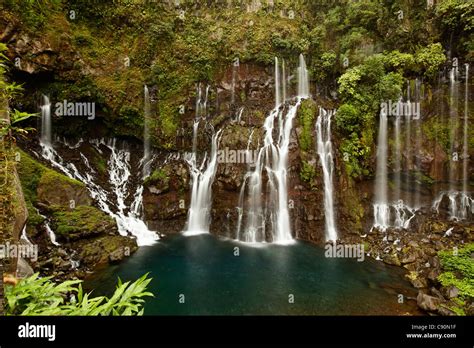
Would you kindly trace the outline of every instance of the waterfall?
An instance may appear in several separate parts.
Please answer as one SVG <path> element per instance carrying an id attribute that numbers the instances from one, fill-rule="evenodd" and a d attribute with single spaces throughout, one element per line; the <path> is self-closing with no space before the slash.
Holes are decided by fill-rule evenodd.
<path id="1" fill-rule="evenodd" d="M 50 161 L 54 156 L 54 151 L 52 145 L 52 132 L 51 109 L 51 104 L 49 98 L 45 95 L 43 95 L 43 105 L 41 105 L 41 130 L 40 145 L 42 149 L 42 156 Z"/>
<path id="2" fill-rule="evenodd" d="M 200 82 L 197 87 L 197 93 L 195 109 L 195 120 L 198 120 L 199 118 L 206 119 L 208 115 L 208 102 L 210 90 L 210 86 L 208 85 L 207 85 L 203 96 L 202 88 Z"/>
<path id="3" fill-rule="evenodd" d="M 276 57 L 274 58 L 275 62 L 275 69 L 274 73 L 275 79 L 275 107 L 278 107 L 281 103 L 281 97 L 280 93 L 281 89 L 280 82 L 280 73 L 279 69 L 278 58 Z"/>
<path id="4" fill-rule="evenodd" d="M 143 136 L 144 142 L 144 151 L 143 162 L 142 173 L 143 179 L 150 175 L 150 133 L 149 126 L 151 115 L 150 100 L 149 91 L 146 85 L 144 87 L 144 132 Z"/>
<path id="5" fill-rule="evenodd" d="M 128 187 L 129 180 L 131 175 L 130 170 L 130 158 L 131 154 L 129 150 L 125 148 L 119 150 L 116 145 L 116 139 L 114 139 L 106 144 L 111 153 L 108 163 L 109 175 L 109 182 L 114 189 L 115 199 L 118 210 L 114 215 L 117 222 L 118 228 L 120 233 L 125 236 L 130 232 L 136 237 L 138 245 L 149 245 L 154 243 L 159 238 L 156 234 L 148 229 L 145 223 L 141 218 L 142 214 L 143 186 L 138 186 L 133 196 L 133 201 L 128 210 L 125 202 L 130 194 Z"/>
<path id="6" fill-rule="evenodd" d="M 52 135 L 51 112 L 51 104 L 49 98 L 45 95 L 43 95 L 43 104 L 41 107 L 41 136 L 40 140 L 42 144 L 51 146 L 52 142 Z"/>
<path id="7" fill-rule="evenodd" d="M 41 214 L 38 209 L 36 209 L 37 213 L 44 219 L 44 226 L 48 235 L 49 238 L 52 244 L 56 246 L 57 246 L 61 245 L 57 242 L 55 233 L 54 232 L 51 228 L 48 221 L 46 216 Z"/>
<path id="8" fill-rule="evenodd" d="M 197 136 L 199 124 L 199 119 L 195 119 L 194 123 L 193 124 L 193 135 L 192 146 L 192 150 L 194 154 L 196 153 L 197 141 Z"/>
<path id="9" fill-rule="evenodd" d="M 282 86 L 282 102 L 285 103 L 287 98 L 287 93 L 286 88 L 287 90 L 286 83 L 286 66 L 285 61 L 286 60 L 282 59 L 282 74 L 281 78 Z"/>
<path id="10" fill-rule="evenodd" d="M 401 116 L 397 115 L 395 119 L 394 132 L 395 133 L 394 138 L 394 148 L 395 168 L 394 183 L 395 189 L 394 193 L 395 201 L 398 202 L 401 198 L 401 173 L 402 169 L 401 160 L 402 160 L 401 155 L 401 129 L 400 131 L 401 123 Z"/>
<path id="11" fill-rule="evenodd" d="M 402 164 L 402 150 L 404 149 L 407 157 L 406 164 L 406 171 L 409 173 L 413 166 L 411 139 L 412 131 L 411 123 L 413 114 L 408 110 L 411 110 L 411 82 L 408 80 L 405 102 L 401 97 L 397 103 L 405 103 L 409 109 L 403 112 L 405 105 L 398 104 L 396 107 L 404 113 L 392 114 L 392 105 L 381 107 L 377 148 L 377 162 L 376 169 L 374 209 L 374 221 L 373 228 L 377 228 L 383 231 L 390 227 L 401 229 L 407 229 L 416 213 L 416 208 L 411 207 L 408 202 L 412 201 L 412 196 L 410 190 L 406 190 L 402 198 L 401 186 Z M 388 115 L 394 116 L 394 125 L 393 129 L 394 139 L 393 147 L 391 152 L 394 163 L 394 186 L 389 199 L 388 180 L 387 165 L 388 167 Z M 402 129 L 402 115 L 404 121 L 405 141 L 402 145 L 401 137 Z M 418 204 L 420 186 L 417 181 L 416 186 L 415 200 Z M 419 83 L 416 81 L 416 87 L 415 100 L 418 101 L 419 91 Z M 421 131 L 421 125 L 418 121 L 415 129 L 418 137 Z M 416 143 L 417 154 L 421 146 L 421 142 L 417 138 Z M 416 168 L 420 167 L 419 159 L 416 161 Z"/>
<path id="12" fill-rule="evenodd" d="M 257 159 L 254 168 L 249 170 L 245 175 L 239 198 L 237 234 L 238 239 L 249 243 L 264 242 L 269 238 L 276 243 L 286 244 L 293 241 L 291 230 L 288 204 L 287 173 L 289 146 L 293 120 L 303 97 L 309 97 L 309 80 L 304 58 L 301 54 L 298 72 L 298 96 L 294 105 L 290 105 L 286 108 L 282 107 L 279 63 L 275 57 L 275 108 L 271 110 L 264 122 L 264 138 L 262 147 L 258 151 Z M 264 175 L 265 173 L 267 178 L 266 187 L 267 200 L 263 204 L 262 200 Z M 271 234 L 267 236 L 266 229 L 268 224 L 272 227 Z M 243 233 L 240 225 L 243 223 L 244 211 L 246 219 Z M 244 199 L 247 191 L 247 200 Z M 277 127 L 275 132 L 275 123 Z"/>
<path id="13" fill-rule="evenodd" d="M 468 215 L 469 208 L 472 201 L 469 196 L 468 191 L 468 164 L 469 153 L 468 149 L 469 145 L 468 138 L 468 114 L 469 90 L 469 64 L 465 64 L 465 95 L 464 99 L 465 104 L 464 107 L 464 119 L 463 142 L 463 175 L 462 180 L 463 180 L 461 204 L 461 212 L 460 216 L 462 219 L 466 219 Z M 474 205 L 472 208 L 474 209 Z"/>
<path id="14" fill-rule="evenodd" d="M 387 193 L 388 189 L 387 184 L 387 120 L 387 113 L 382 109 L 380 113 L 380 121 L 378 138 L 377 149 L 377 162 L 376 169 L 375 192 L 374 215 L 374 227 L 378 228 L 384 231 L 389 227 L 390 221 L 390 209 L 388 203 Z"/>
<path id="15" fill-rule="evenodd" d="M 156 242 L 159 238 L 155 232 L 149 230 L 142 218 L 142 198 L 143 186 L 139 186 L 136 190 L 133 196 L 133 202 L 130 209 L 126 206 L 126 201 L 130 195 L 129 188 L 131 176 L 130 169 L 130 152 L 127 148 L 118 149 L 116 145 L 116 140 L 112 139 L 107 142 L 103 139 L 99 140 L 90 140 L 90 143 L 95 146 L 99 153 L 103 153 L 101 146 L 108 148 L 110 151 L 110 156 L 108 162 L 108 185 L 113 188 L 112 192 L 97 184 L 94 177 L 95 172 L 89 163 L 86 156 L 79 152 L 82 163 L 87 169 L 85 173 L 81 173 L 75 165 L 71 162 L 66 163 L 56 150 L 51 148 L 51 152 L 46 157 L 43 153 L 43 157 L 50 162 L 52 166 L 58 169 L 71 178 L 80 181 L 85 184 L 91 196 L 96 202 L 99 208 L 107 214 L 115 219 L 120 234 L 126 236 L 130 234 L 136 237 L 138 246 L 150 245 Z M 52 238 L 52 230 L 46 225 L 49 234 Z M 110 202 L 113 202 L 115 207 L 111 207 Z M 51 239 L 54 245 L 53 238 Z"/>
<path id="16" fill-rule="evenodd" d="M 190 168 L 191 182 L 191 200 L 190 207 L 188 211 L 188 217 L 184 234 L 187 235 L 194 235 L 204 233 L 209 233 L 212 202 L 212 185 L 217 169 L 217 159 L 218 143 L 220 138 L 221 130 L 213 134 L 211 142 L 211 151 L 208 159 L 207 152 L 199 165 L 197 150 L 198 132 L 200 119 L 206 119 L 208 116 L 208 102 L 210 90 L 209 84 L 205 89 L 204 98 L 200 82 L 197 87 L 195 118 L 193 125 L 192 154 L 185 154 L 185 160 Z M 234 85 L 235 75 L 233 72 L 233 87 Z M 231 90 L 234 91 L 234 86 Z"/>
<path id="17" fill-rule="evenodd" d="M 57 246 L 61 245 L 56 241 L 56 236 L 52 229 L 51 228 L 48 222 L 45 222 L 45 227 L 51 242 L 53 245 Z"/>
<path id="18" fill-rule="evenodd" d="M 296 104 L 289 107 L 285 121 L 280 125 L 279 136 L 280 136 L 278 146 L 272 150 L 272 153 L 277 156 L 273 158 L 277 165 L 273 172 L 277 185 L 273 187 L 276 188 L 278 193 L 278 204 L 276 212 L 276 222 L 274 236 L 274 241 L 278 243 L 285 243 L 292 240 L 289 213 L 288 209 L 287 176 L 289 145 L 293 119 L 301 102 L 299 97 Z M 267 129 L 267 134 L 272 131 L 273 127 Z M 281 117 L 283 113 L 279 112 L 279 117 Z M 267 163 L 267 168 L 269 167 L 270 163 Z M 268 183 L 272 183 L 271 179 Z M 274 188 L 271 192 L 275 192 Z"/>
<path id="19" fill-rule="evenodd" d="M 331 118 L 333 114 L 332 110 L 327 111 L 319 107 L 319 115 L 316 123 L 317 145 L 317 150 L 323 171 L 324 185 L 324 202 L 325 212 L 326 234 L 326 241 L 337 241 L 337 233 L 335 225 L 334 216 L 333 187 L 333 172 L 334 168 L 331 138 Z"/>
<path id="20" fill-rule="evenodd" d="M 422 149 L 422 125 L 421 116 L 414 120 L 415 126 L 415 133 L 416 131 L 415 140 L 415 162 L 417 173 L 422 173 L 421 164 L 421 157 L 420 153 Z M 419 176 L 417 176 L 415 186 L 415 198 L 413 203 L 412 203 L 414 207 L 419 208 L 421 205 L 420 198 L 421 192 L 421 180 Z M 415 81 L 415 102 L 420 104 L 420 82 L 417 77 Z"/>
<path id="21" fill-rule="evenodd" d="M 432 209 L 439 214 L 439 209 L 444 201 L 449 211 L 449 218 L 457 221 L 467 219 L 474 215 L 474 200 L 470 195 L 468 188 L 468 183 L 469 179 L 468 175 L 469 155 L 468 129 L 469 115 L 468 111 L 469 93 L 469 65 L 465 63 L 465 89 L 463 133 L 463 152 L 461 156 L 463 160 L 462 165 L 462 191 L 456 190 L 455 183 L 458 180 L 456 175 L 458 166 L 457 161 L 453 160 L 453 156 L 456 149 L 455 142 L 457 138 L 456 130 L 459 110 L 458 109 L 458 84 L 456 80 L 458 73 L 457 66 L 452 67 L 449 74 L 450 88 L 450 121 L 451 132 L 450 137 L 451 147 L 449 173 L 449 191 L 441 191 L 433 202 Z"/>
<path id="22" fill-rule="evenodd" d="M 241 240 L 241 228 L 244 209 L 244 199 L 246 184 L 247 180 L 249 176 L 251 163 L 247 163 L 247 168 L 248 172 L 247 173 L 244 177 L 239 196 L 239 200 L 237 209 L 238 215 L 237 227 L 236 232 L 236 238 L 237 240 Z M 250 148 L 252 141 L 252 139 L 254 132 L 253 128 L 249 136 L 247 144 L 246 153 L 248 157 L 250 154 Z"/>
<path id="23" fill-rule="evenodd" d="M 433 202 L 432 206 L 432 210 L 439 214 L 442 203 L 447 200 L 446 205 L 449 210 L 449 218 L 457 221 L 466 219 L 474 215 L 474 199 L 470 197 L 469 193 L 464 194 L 464 192 L 454 191 L 441 191 L 438 195 Z"/>
<path id="24" fill-rule="evenodd" d="M 268 215 L 272 228 L 272 236 L 273 242 L 285 244 L 292 241 L 291 229 L 289 219 L 287 191 L 287 165 L 290 135 L 293 119 L 301 102 L 299 97 L 296 104 L 290 106 L 283 121 L 278 123 L 277 141 L 273 138 L 274 124 L 277 118 L 282 120 L 283 112 L 279 107 L 272 110 L 264 123 L 264 143 L 258 153 L 254 171 L 247 173 L 243 186 L 248 183 L 248 206 L 247 219 L 242 239 L 246 242 L 262 242 L 266 240 L 265 229 Z M 267 187 L 268 200 L 264 209 L 262 204 L 263 182 L 263 172 L 264 168 L 268 178 Z"/>
<path id="25" fill-rule="evenodd" d="M 31 246 L 32 245 L 33 245 L 29 239 L 28 238 L 26 232 L 26 224 L 23 228 L 20 238 L 20 240 L 21 240 L 26 243 L 26 244 Z"/>
<path id="26" fill-rule="evenodd" d="M 194 235 L 209 232 L 212 202 L 212 185 L 217 169 L 217 157 L 218 143 L 221 131 L 220 130 L 212 135 L 211 153 L 207 162 L 207 152 L 200 166 L 197 161 L 197 153 L 193 152 L 191 155 L 187 155 L 185 159 L 190 168 L 191 179 L 191 201 L 188 213 L 188 220 L 186 226 L 185 235 Z M 193 148 L 196 148 L 195 142 L 197 129 L 197 122 L 195 122 L 195 131 Z"/>
<path id="27" fill-rule="evenodd" d="M 451 147 L 449 157 L 450 157 L 449 174 L 449 191 L 453 192 L 456 191 L 455 180 L 456 182 L 457 164 L 457 160 L 454 159 L 454 154 L 456 151 L 457 130 L 458 112 L 458 88 L 459 86 L 456 80 L 457 72 L 457 67 L 453 67 L 450 71 L 450 137 L 450 141 Z M 452 211 L 452 216 L 455 216 L 454 211 Z"/>
<path id="28" fill-rule="evenodd" d="M 307 98 L 310 96 L 309 89 L 309 79 L 308 70 L 307 70 L 305 61 L 304 57 L 301 53 L 299 57 L 298 78 L 298 96 L 301 98 Z"/>
<path id="29" fill-rule="evenodd" d="M 238 112 L 237 115 L 237 116 L 233 122 L 235 122 L 240 123 L 242 118 L 243 110 L 244 112 L 244 107 L 241 107 Z"/>
<path id="30" fill-rule="evenodd" d="M 411 118 L 405 116 L 405 137 L 406 163 L 406 170 L 409 175 L 413 167 L 412 164 L 412 145 L 411 147 L 412 138 L 411 129 L 412 125 Z M 409 103 L 411 102 L 411 85 L 409 80 L 407 84 L 406 98 L 406 102 Z M 410 190 L 406 190 L 405 195 L 405 202 L 407 205 L 410 204 L 411 198 L 411 194 Z"/>
<path id="31" fill-rule="evenodd" d="M 237 71 L 239 67 L 239 65 L 235 60 L 233 66 L 232 70 L 232 74 L 231 89 L 231 103 L 232 105 L 235 104 L 235 87 L 237 75 Z"/>
<path id="32" fill-rule="evenodd" d="M 277 57 L 274 58 L 275 64 L 274 70 L 275 86 L 275 107 L 277 107 L 281 104 L 286 102 L 287 97 L 286 88 L 286 70 L 285 61 L 283 58 L 281 65 L 281 71 L 279 65 L 279 61 Z M 303 63 L 304 65 L 302 69 L 306 72 L 306 76 L 303 76 L 303 79 L 307 79 L 307 72 L 306 68 L 303 57 Z M 307 97 L 307 95 L 304 96 Z M 304 86 L 304 81 L 303 84 Z"/>

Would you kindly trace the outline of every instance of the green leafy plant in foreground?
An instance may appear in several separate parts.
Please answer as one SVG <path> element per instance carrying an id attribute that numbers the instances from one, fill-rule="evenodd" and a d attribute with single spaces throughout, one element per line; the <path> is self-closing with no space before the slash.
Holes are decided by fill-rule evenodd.
<path id="1" fill-rule="evenodd" d="M 18 284 L 14 286 L 9 285 L 5 286 L 6 306 L 6 315 L 80 316 L 120 316 L 143 315 L 144 297 L 153 297 L 152 293 L 146 291 L 149 284 L 152 279 L 146 274 L 134 282 L 123 282 L 119 279 L 115 292 L 110 298 L 104 296 L 90 297 L 91 293 L 84 293 L 80 280 L 70 280 L 57 284 L 52 281 L 50 277 L 40 278 L 38 272 L 30 277 L 20 280 Z"/>

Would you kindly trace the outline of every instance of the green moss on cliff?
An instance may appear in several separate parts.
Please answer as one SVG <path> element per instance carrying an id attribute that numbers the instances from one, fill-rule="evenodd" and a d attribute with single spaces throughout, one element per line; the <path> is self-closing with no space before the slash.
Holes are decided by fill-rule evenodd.
<path id="1" fill-rule="evenodd" d="M 402 90 L 403 78 L 399 72 L 391 72 L 384 64 L 386 57 L 379 54 L 367 58 L 363 64 L 349 69 L 338 79 L 339 85 L 339 91 L 342 103 L 341 110 L 337 112 L 335 120 L 336 126 L 339 132 L 347 137 L 340 143 L 340 153 L 346 165 L 346 171 L 354 178 L 364 175 L 368 175 L 371 164 L 372 148 L 374 141 L 376 126 L 376 118 L 382 101 L 397 100 Z"/>
<path id="2" fill-rule="evenodd" d="M 54 229 L 59 236 L 69 239 L 76 239 L 81 237 L 85 237 L 97 234 L 106 233 L 115 230 L 116 226 L 114 219 L 107 215 L 103 212 L 96 208 L 91 206 L 78 206 L 71 210 L 67 210 L 59 206 L 52 206 L 51 209 L 53 211 L 52 216 Z"/>
<path id="3" fill-rule="evenodd" d="M 303 101 L 298 112 L 299 122 L 302 129 L 299 137 L 299 141 L 301 150 L 306 151 L 314 148 L 313 139 L 313 128 L 317 111 L 317 106 L 315 102 L 309 99 Z"/>
<path id="4" fill-rule="evenodd" d="M 314 180 L 316 176 L 316 170 L 314 166 L 309 163 L 305 161 L 302 161 L 302 164 L 300 172 L 300 179 L 307 183 L 313 188 L 317 185 L 316 184 Z"/>
<path id="5" fill-rule="evenodd" d="M 447 153 L 449 153 L 451 146 L 450 136 L 451 132 L 448 123 L 435 118 L 431 118 L 423 122 L 422 127 L 424 135 L 431 141 L 436 142 L 441 145 L 442 149 Z"/>
<path id="6" fill-rule="evenodd" d="M 35 160 L 25 152 L 18 149 L 20 156 L 20 161 L 17 167 L 29 215 L 28 224 L 30 226 L 36 226 L 44 221 L 44 218 L 39 214 L 35 208 L 37 201 L 38 187 L 41 185 L 49 187 L 54 191 L 59 192 L 64 185 L 82 188 L 85 186 L 78 181 L 70 178 L 46 167 Z"/>
<path id="7" fill-rule="evenodd" d="M 145 186 L 153 185 L 158 186 L 161 191 L 167 190 L 169 187 L 170 175 L 172 175 L 170 167 L 165 167 L 163 168 L 157 169 L 152 172 L 151 175 L 146 178 L 144 182 Z"/>

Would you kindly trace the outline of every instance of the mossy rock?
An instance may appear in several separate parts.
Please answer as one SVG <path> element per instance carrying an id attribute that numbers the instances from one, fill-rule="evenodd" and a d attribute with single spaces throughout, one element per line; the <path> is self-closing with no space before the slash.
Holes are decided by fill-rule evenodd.
<path id="1" fill-rule="evenodd" d="M 101 236 L 92 240 L 81 240 L 71 244 L 75 251 L 76 249 L 81 262 L 81 264 L 90 267 L 95 267 L 102 264 L 110 263 L 114 263 L 119 261 L 135 252 L 138 248 L 137 244 L 135 239 L 124 236 L 117 235 L 113 236 L 109 235 Z"/>
<path id="2" fill-rule="evenodd" d="M 92 237 L 105 234 L 116 233 L 117 231 L 116 223 L 113 218 L 93 206 L 78 206 L 74 209 L 69 211 L 60 206 L 52 206 L 52 227 L 59 238 L 69 241 Z"/>
<path id="3" fill-rule="evenodd" d="M 317 111 L 317 105 L 313 100 L 307 99 L 302 102 L 300 107 L 298 111 L 298 117 L 299 123 L 302 129 L 299 138 L 300 147 L 302 151 L 307 151 L 316 147 L 313 141 L 313 128 Z"/>
<path id="4" fill-rule="evenodd" d="M 67 206 L 86 205 L 90 205 L 92 201 L 84 184 L 78 181 L 71 179 L 52 170 L 45 170 L 38 184 L 37 192 L 38 202 L 48 205 L 60 205 Z"/>
<path id="5" fill-rule="evenodd" d="M 170 176 L 172 167 L 168 166 L 163 167 L 155 170 L 146 178 L 144 183 L 148 187 L 153 191 L 156 191 L 156 193 L 160 193 L 167 192 L 169 189 Z"/>
<path id="6" fill-rule="evenodd" d="M 92 201 L 84 184 L 46 167 L 21 150 L 19 150 L 20 156 L 20 161 L 18 167 L 19 175 L 27 204 L 34 206 L 39 202 L 46 205 L 62 205 L 66 207 L 80 205 L 90 205 Z"/>

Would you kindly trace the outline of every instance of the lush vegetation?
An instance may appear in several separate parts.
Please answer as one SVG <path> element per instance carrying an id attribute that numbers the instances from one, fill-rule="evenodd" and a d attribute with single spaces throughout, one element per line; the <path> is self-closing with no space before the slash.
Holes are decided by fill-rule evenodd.
<path id="1" fill-rule="evenodd" d="M 302 161 L 302 166 L 300 172 L 300 179 L 309 184 L 311 188 L 314 188 L 316 184 L 315 184 L 314 180 L 316 176 L 316 171 L 315 166 L 311 164 L 306 161 Z"/>
<path id="2" fill-rule="evenodd" d="M 338 115 L 338 126 L 346 140 L 340 143 L 340 155 L 345 157 L 348 172 L 355 177 L 369 174 L 368 161 L 372 153 L 373 131 L 367 129 L 374 125 L 380 99 L 397 95 L 402 83 L 402 77 L 423 77 L 428 84 L 445 61 L 444 50 L 450 46 L 452 55 L 468 60 L 472 59 L 472 7 L 462 0 L 444 0 L 429 8 L 425 2 L 367 0 L 355 1 L 337 1 L 317 0 L 305 3 L 287 0 L 275 1 L 273 6 L 262 1 L 262 6 L 254 9 L 238 2 L 216 2 L 205 6 L 195 1 L 181 1 L 178 7 L 162 2 L 143 2 L 125 1 L 117 4 L 80 1 L 66 4 L 56 0 L 38 1 L 22 0 L 18 1 L 6 0 L 6 20 L 18 20 L 25 31 L 42 36 L 53 49 L 60 48 L 56 33 L 60 30 L 70 56 L 77 51 L 83 61 L 56 77 L 48 87 L 48 91 L 54 98 L 96 101 L 101 115 L 114 134 L 140 137 L 143 124 L 142 110 L 143 84 L 156 87 L 157 111 L 151 123 L 154 145 L 168 149 L 176 146 L 176 134 L 184 122 L 179 107 L 192 105 L 197 82 L 216 83 L 233 63 L 271 65 L 275 55 L 286 59 L 289 65 L 294 64 L 299 53 L 305 53 L 313 82 L 321 85 L 339 89 L 341 109 Z M 86 122 L 79 120 L 76 132 L 86 131 Z M 309 146 L 305 131 L 302 146 Z M 68 133 L 68 128 L 58 125 L 58 130 Z M 83 75 L 85 65 L 93 74 Z"/>
<path id="3" fill-rule="evenodd" d="M 52 281 L 51 277 L 40 278 L 37 274 L 21 280 L 15 285 L 6 285 L 5 289 L 6 305 L 6 315 L 47 316 L 118 316 L 143 315 L 143 306 L 146 297 L 153 297 L 152 293 L 148 292 L 147 288 L 151 280 L 147 274 L 132 283 L 119 281 L 115 291 L 111 297 L 101 296 L 91 298 L 91 293 L 84 293 L 80 280 L 70 280 L 57 284 Z"/>
<path id="4" fill-rule="evenodd" d="M 459 293 L 459 297 L 454 299 L 455 304 L 447 307 L 459 315 L 464 315 L 464 311 L 463 306 L 466 305 L 466 300 L 472 300 L 474 297 L 474 259 L 471 257 L 474 252 L 474 243 L 471 243 L 462 248 L 451 250 L 440 251 L 439 255 L 443 272 L 437 278 L 444 287 L 454 287 L 458 289 Z"/>
<path id="5" fill-rule="evenodd" d="M 301 133 L 299 137 L 299 144 L 302 151 L 307 151 L 314 148 L 313 137 L 312 131 L 314 126 L 317 110 L 316 104 L 310 100 L 304 100 L 301 105 L 300 109 L 298 112 L 299 118 L 299 122 L 302 128 Z"/>
<path id="6" fill-rule="evenodd" d="M 455 251 L 452 250 L 439 252 L 442 267 L 445 272 L 440 275 L 439 278 L 443 286 L 455 285 L 460 291 L 460 296 L 474 298 L 474 260 L 472 257 L 472 253 L 474 253 L 474 242 L 466 246 Z"/>

